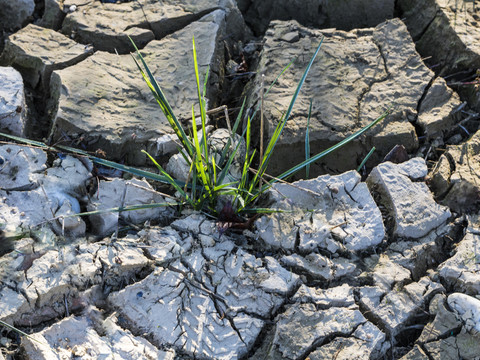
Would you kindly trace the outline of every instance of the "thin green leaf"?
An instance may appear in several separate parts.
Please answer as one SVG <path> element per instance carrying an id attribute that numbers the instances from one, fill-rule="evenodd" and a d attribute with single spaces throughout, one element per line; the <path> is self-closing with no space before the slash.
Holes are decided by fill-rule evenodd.
<path id="1" fill-rule="evenodd" d="M 357 172 L 361 173 L 360 172 L 361 170 L 370 157 L 376 149 L 377 148 L 373 147 L 372 148 L 369 152 L 365 157 L 359 166 L 358 165 Z"/>
<path id="2" fill-rule="evenodd" d="M 293 167 L 277 177 L 278 179 L 283 180 L 287 177 L 293 175 L 298 171 L 302 169 L 308 164 L 310 164 L 327 155 L 341 147 L 350 142 L 364 133 L 384 119 L 387 116 L 391 113 L 391 107 L 383 113 L 383 114 L 366 126 L 343 140 L 333 146 L 318 154 L 314 156 L 307 161 L 305 161 Z M 270 183 L 272 184 L 278 180 L 273 179 Z"/>
<path id="3" fill-rule="evenodd" d="M 310 146 L 309 131 L 312 108 L 312 106 L 313 102 L 311 98 L 310 100 L 309 111 L 307 119 L 307 123 L 305 137 L 305 160 L 308 161 L 310 157 Z M 310 164 L 307 164 L 305 169 L 306 173 L 306 179 L 310 178 L 309 177 Z"/>
<path id="4" fill-rule="evenodd" d="M 174 187 L 181 195 L 187 201 L 191 204 L 193 205 L 192 201 L 189 197 L 187 193 L 185 193 L 181 186 L 177 183 L 177 181 L 173 179 L 149 153 L 143 150 L 141 151 L 146 154 L 159 170 L 167 179 L 168 183 Z"/>

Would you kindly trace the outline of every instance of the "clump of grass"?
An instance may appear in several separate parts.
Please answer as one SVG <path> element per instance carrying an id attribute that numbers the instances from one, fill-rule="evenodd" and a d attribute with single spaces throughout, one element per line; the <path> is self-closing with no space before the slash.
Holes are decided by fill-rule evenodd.
<path id="1" fill-rule="evenodd" d="M 162 174 L 177 191 L 183 201 L 197 210 L 205 210 L 214 215 L 219 216 L 217 204 L 220 198 L 226 196 L 232 198 L 231 209 L 238 214 L 248 212 L 252 213 L 272 211 L 268 209 L 257 208 L 255 205 L 260 196 L 276 182 L 284 180 L 299 171 L 305 168 L 308 175 L 309 165 L 334 151 L 356 138 L 375 125 L 388 115 L 389 109 L 378 118 L 357 132 L 330 148 L 310 158 L 308 128 L 306 134 L 306 160 L 275 178 L 265 179 L 266 172 L 269 162 L 284 128 L 291 115 L 292 110 L 310 69 L 322 45 L 323 37 L 306 68 L 286 111 L 278 123 L 265 150 L 261 154 L 258 160 L 259 166 L 256 170 L 250 169 L 257 152 L 251 148 L 251 127 L 252 119 L 247 117 L 246 126 L 242 134 L 245 140 L 246 150 L 241 177 L 238 181 L 228 182 L 224 181 L 231 168 L 233 160 L 238 150 L 239 142 L 235 147 L 230 139 L 226 144 L 219 162 L 215 161 L 215 157 L 209 153 L 206 131 L 206 124 L 205 93 L 208 76 L 208 70 L 203 85 L 203 93 L 199 75 L 195 44 L 193 38 L 193 56 L 201 123 L 201 141 L 197 129 L 194 110 L 192 105 L 192 136 L 187 136 L 185 131 L 173 112 L 161 88 L 152 74 L 139 50 L 132 41 L 137 56 L 134 60 L 141 74 L 178 138 L 180 146 L 179 151 L 190 167 L 188 178 L 190 182 L 183 187 L 160 166 L 150 154 L 146 153 Z M 245 103 L 243 103 L 232 131 L 237 132 L 241 120 Z M 310 105 L 309 120 L 311 112 Z"/>

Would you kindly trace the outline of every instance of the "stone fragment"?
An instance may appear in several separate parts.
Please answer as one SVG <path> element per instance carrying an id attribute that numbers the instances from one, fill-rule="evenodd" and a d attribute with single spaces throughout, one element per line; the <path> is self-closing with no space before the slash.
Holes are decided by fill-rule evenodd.
<path id="1" fill-rule="evenodd" d="M 147 150 L 152 156 L 163 155 L 158 153 L 163 147 L 157 141 L 167 134 L 174 133 L 172 129 L 138 70 L 130 55 L 117 55 L 99 51 L 80 63 L 62 70 L 54 71 L 51 80 L 51 90 L 52 98 L 49 110 L 53 115 L 54 124 L 52 134 L 55 140 L 67 135 L 75 139 L 83 136 L 85 145 L 93 151 L 102 149 L 110 160 L 125 159 L 128 163 L 136 165 L 145 164 L 148 160 L 141 150 Z M 214 105 L 222 82 L 220 78 L 224 60 L 225 12 L 218 10 L 205 16 L 198 21 L 158 41 L 151 41 L 142 51 L 145 60 L 164 92 L 177 118 L 191 123 L 192 110 L 191 106 L 199 100 L 195 87 L 195 79 L 191 48 L 192 38 L 195 34 L 195 39 L 200 73 L 204 74 L 210 65 L 210 74 L 207 86 L 207 109 Z M 101 6 L 121 6 L 138 2 L 132 2 L 121 4 L 102 4 L 94 1 Z"/>
<path id="2" fill-rule="evenodd" d="M 18 136 L 25 136 L 26 126 L 27 119 L 26 121 L 25 106 L 26 108 L 24 89 L 24 85 L 22 77 L 20 73 L 12 67 L 0 67 L 0 131 L 6 132 Z"/>
<path id="3" fill-rule="evenodd" d="M 299 277 L 285 270 L 272 258 L 257 259 L 253 256 L 236 247 L 230 240 L 224 238 L 223 241 L 201 251 L 197 250 L 172 263 L 166 268 L 159 268 L 143 280 L 109 296 L 109 301 L 124 317 L 131 327 L 149 335 L 157 346 L 167 345 L 180 349 L 188 356 L 222 359 L 235 359 L 244 356 L 251 348 L 264 324 L 263 320 L 283 304 L 284 298 L 298 283 Z"/>
<path id="4" fill-rule="evenodd" d="M 133 179 L 128 181 L 116 178 L 111 181 L 101 180 L 97 190 L 90 198 L 87 207 L 87 211 L 105 211 L 88 216 L 93 225 L 92 231 L 96 234 L 102 235 L 106 235 L 113 232 L 118 223 L 119 218 L 132 223 L 136 224 L 144 222 L 148 220 L 158 220 L 170 213 L 167 201 L 157 192 L 152 187 L 146 180 Z M 117 211 L 108 211 L 108 209 L 116 209 L 122 207 L 148 205 L 157 204 L 160 206 L 149 208 L 140 209 L 129 211 L 124 211 L 119 214 Z"/>
<path id="5" fill-rule="evenodd" d="M 443 359 L 462 360 L 459 356 L 459 350 L 458 345 L 453 337 L 446 338 L 448 339 L 443 339 L 425 344 L 425 349 L 428 354 L 430 359 L 441 360 L 439 359 Z"/>
<path id="6" fill-rule="evenodd" d="M 311 0 L 303 1 L 301 6 L 293 2 L 285 0 L 275 1 L 263 1 L 257 0 L 251 1 L 237 0 L 238 5 L 248 20 L 248 23 L 257 34 L 263 34 L 267 28 L 270 21 L 276 19 L 285 20 L 294 19 L 303 25 L 315 28 L 335 28 L 344 30 L 348 30 L 358 28 L 375 26 L 385 20 L 393 17 L 394 11 L 394 0 L 378 1 L 367 1 L 363 0 L 357 1 L 348 0 L 346 1 L 333 3 L 325 0 Z"/>
<path id="7" fill-rule="evenodd" d="M 50 78 L 52 71 L 59 70 L 75 64 L 83 60 L 93 53 L 93 49 L 89 46 L 82 45 L 55 31 L 43 28 L 36 25 L 30 24 L 17 32 L 9 36 L 6 41 L 4 51 L 2 55 L 9 65 L 13 65 L 21 71 L 26 83 L 35 88 L 39 83 L 44 91 L 49 89 Z"/>
<path id="8" fill-rule="evenodd" d="M 470 139 L 461 145 L 449 146 L 447 152 L 443 154 L 434 168 L 429 175 L 432 187 L 441 204 L 447 205 L 454 211 L 459 213 L 466 212 L 471 212 L 479 210 L 480 198 L 480 171 L 478 168 L 478 162 L 480 158 L 480 132 L 477 131 Z"/>
<path id="9" fill-rule="evenodd" d="M 480 300 L 471 296 L 460 293 L 453 293 L 448 296 L 447 301 L 450 307 L 462 320 L 466 329 L 469 331 L 474 331 L 480 334 Z"/>
<path id="10" fill-rule="evenodd" d="M 310 100 L 313 99 L 309 133 L 311 154 L 316 154 L 337 143 L 379 117 L 388 105 L 394 104 L 394 110 L 388 117 L 362 137 L 350 143 L 334 155 L 328 155 L 311 166 L 310 173 L 316 174 L 347 171 L 358 166 L 372 146 L 376 147 L 375 157 L 380 161 L 396 144 L 402 144 L 409 153 L 418 147 L 418 140 L 413 124 L 418 114 L 417 109 L 435 74 L 423 63 L 405 26 L 398 18 L 381 24 L 374 28 L 346 32 L 331 30 L 315 30 L 302 27 L 293 21 L 287 22 L 273 21 L 265 36 L 265 44 L 256 74 L 265 74 L 265 84 L 270 84 L 285 65 L 298 56 L 297 61 L 281 76 L 264 101 L 265 131 L 267 139 L 271 138 L 283 111 L 287 110 L 290 101 L 308 63 L 322 36 L 326 38 L 310 71 L 272 156 L 269 168 L 270 175 L 277 175 L 301 162 L 304 158 L 305 136 Z M 248 86 L 246 92 L 248 96 L 247 104 L 252 109 L 257 107 L 261 84 L 261 76 L 257 76 Z M 427 109 L 434 108 L 443 113 L 449 113 L 452 103 L 440 101 L 426 104 L 424 111 L 427 118 Z M 294 46 L 283 39 L 284 35 L 295 31 L 302 35 Z M 442 132 L 448 123 L 441 123 Z"/>
<path id="11" fill-rule="evenodd" d="M 231 35 L 237 38 L 242 36 L 237 31 L 244 31 L 237 23 L 243 23 L 241 16 L 233 0 L 218 0 L 214 1 L 200 0 L 191 0 L 179 2 L 172 0 L 163 1 L 149 0 L 140 3 L 133 1 L 118 3 L 102 3 L 98 1 L 91 2 L 87 1 L 66 0 L 63 5 L 67 7 L 72 4 L 79 6 L 77 11 L 73 11 L 68 14 L 63 22 L 62 31 L 71 36 L 77 41 L 84 44 L 93 44 L 96 49 L 113 53 L 125 54 L 132 51 L 131 41 L 127 37 L 131 37 L 138 47 L 142 48 L 149 42 L 155 39 L 161 39 L 170 34 L 177 32 L 203 16 L 220 8 L 225 12 L 231 25 L 237 32 Z M 175 54 L 178 60 L 181 55 Z"/>
<path id="12" fill-rule="evenodd" d="M 27 20 L 32 16 L 35 8 L 35 4 L 34 0 L 20 0 L 16 1 L 4 0 L 0 0 L 0 31 L 9 31 L 16 30 L 22 27 Z"/>
<path id="13" fill-rule="evenodd" d="M 273 203 L 271 207 L 275 209 L 287 210 L 287 213 L 278 213 L 260 218 L 256 223 L 257 230 L 261 239 L 268 246 L 276 249 L 280 248 L 290 250 L 294 249 L 298 231 L 299 242 L 298 246 L 301 251 L 307 253 L 312 252 L 319 248 L 327 250 L 332 253 L 348 250 L 353 251 L 366 249 L 379 244 L 383 239 L 385 235 L 381 214 L 365 184 L 360 182 L 360 176 L 355 170 L 336 176 L 325 175 L 315 179 L 296 182 L 292 185 L 276 183 L 269 194 Z"/>
<path id="14" fill-rule="evenodd" d="M 427 167 L 423 158 L 413 158 L 407 162 L 400 164 L 395 164 L 388 162 L 381 164 L 374 168 L 367 179 L 367 183 L 371 191 L 379 193 L 383 204 L 393 218 L 395 225 L 394 224 L 393 234 L 399 237 L 406 238 L 420 238 L 426 235 L 431 231 L 439 227 L 446 222 L 451 215 L 450 211 L 446 207 L 439 205 L 435 202 L 431 193 L 427 186 L 424 182 L 413 182 L 416 180 L 422 180 L 427 174 Z"/>
<path id="15" fill-rule="evenodd" d="M 448 88 L 444 79 L 440 77 L 436 77 L 420 104 L 419 109 L 417 122 L 423 131 L 428 141 L 437 137 L 442 137 L 446 132 L 450 131 L 452 127 L 460 118 L 459 108 L 462 104 L 458 95 L 449 88 Z"/>
<path id="16" fill-rule="evenodd" d="M 39 332 L 26 337 L 22 345 L 27 360 L 45 360 L 69 358 L 96 359 L 102 358 L 132 360 L 148 360 L 152 359 L 167 360 L 174 360 L 175 352 L 171 350 L 167 351 L 159 350 L 142 337 L 132 335 L 128 330 L 124 330 L 115 324 L 114 320 L 109 318 L 102 324 L 96 324 L 87 316 L 66 318 Z M 102 335 L 96 330 L 95 326 L 101 329 Z"/>
<path id="17" fill-rule="evenodd" d="M 423 277 L 417 282 L 413 282 L 401 288 L 395 289 L 387 293 L 383 290 L 377 287 L 363 287 L 359 289 L 359 301 L 372 316 L 380 323 L 382 328 L 391 336 L 397 336 L 404 328 L 418 313 L 422 312 L 424 307 L 437 292 L 444 291 L 443 286 L 433 282 L 427 277 Z"/>
<path id="18" fill-rule="evenodd" d="M 312 348 L 312 346 L 321 344 L 327 339 L 334 336 L 350 337 L 360 325 L 367 324 L 367 321 L 355 305 L 347 308 L 339 307 L 332 307 L 325 310 L 318 310 L 313 303 L 299 304 L 289 305 L 286 309 L 286 311 L 276 317 L 273 341 L 267 353 L 263 358 L 268 360 L 279 359 L 295 359 L 304 358 Z M 376 329 L 379 336 L 385 336 Z"/>

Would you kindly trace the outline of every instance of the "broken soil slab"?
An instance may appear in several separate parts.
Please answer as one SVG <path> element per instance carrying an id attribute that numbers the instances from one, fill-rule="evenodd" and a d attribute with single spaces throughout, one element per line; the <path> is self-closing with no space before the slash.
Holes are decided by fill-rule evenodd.
<path id="1" fill-rule="evenodd" d="M 21 74 L 12 67 L 0 67 L 0 130 L 18 136 L 25 136 L 27 119 L 26 118 L 26 108 L 24 88 L 24 83 Z"/>
<path id="2" fill-rule="evenodd" d="M 66 0 L 63 6 L 75 5 L 76 9 L 68 14 L 63 23 L 62 32 L 69 35 L 78 42 L 85 44 L 92 44 L 96 49 L 113 53 L 126 54 L 133 50 L 129 36 L 140 49 L 154 39 L 161 39 L 168 35 L 180 30 L 208 13 L 221 9 L 226 13 L 231 29 L 237 30 L 233 37 L 241 37 L 243 19 L 233 0 L 218 0 L 214 1 L 202 0 L 177 1 L 169 0 L 160 2 L 156 0 L 134 1 L 111 3 L 96 1 L 86 1 Z M 181 56 L 177 52 L 168 52 L 174 56 L 176 62 Z"/>
<path id="3" fill-rule="evenodd" d="M 432 0 L 415 2 L 408 0 L 400 0 L 399 7 L 404 11 L 403 16 L 408 27 L 417 44 L 417 49 L 422 56 L 427 58 L 433 69 L 442 76 L 453 75 L 450 79 L 452 86 L 456 87 L 461 96 L 466 99 L 471 107 L 480 110 L 480 94 L 476 85 L 475 76 L 475 71 L 480 68 L 480 45 L 479 47 L 480 33 L 478 7 L 474 1 Z"/>
<path id="4" fill-rule="evenodd" d="M 89 46 L 79 44 L 67 37 L 53 30 L 44 28 L 31 24 L 17 32 L 9 36 L 6 41 L 4 51 L 2 54 L 2 61 L 20 70 L 26 83 L 34 88 L 41 83 L 41 89 L 48 91 L 51 73 L 55 70 L 59 70 L 77 63 L 83 60 L 93 53 L 93 49 Z"/>
<path id="5" fill-rule="evenodd" d="M 480 39 L 480 29 L 477 25 L 478 21 L 478 16 L 475 3 L 471 1 L 433 0 L 415 2 L 410 0 L 399 0 L 399 6 L 404 11 L 403 15 L 408 28 L 417 42 L 418 51 L 423 55 L 431 57 L 430 63 L 436 65 L 438 71 L 445 75 L 463 70 L 480 68 L 480 48 L 478 44 Z"/>
<path id="6" fill-rule="evenodd" d="M 281 76 L 264 100 L 265 127 L 267 140 L 271 138 L 276 125 L 289 104 L 298 83 L 314 51 L 320 42 L 321 37 L 325 36 L 321 49 L 311 69 L 273 154 L 268 171 L 273 175 L 277 175 L 304 160 L 305 138 L 310 99 L 313 101 L 309 132 L 311 155 L 316 154 L 344 139 L 380 116 L 389 106 L 393 105 L 392 113 L 363 137 L 347 145 L 333 155 L 326 156 L 311 167 L 310 173 L 341 172 L 357 167 L 372 146 L 377 148 L 376 157 L 381 160 L 396 144 L 403 144 L 409 153 L 418 147 L 418 139 L 412 122 L 416 121 L 417 111 L 434 75 L 423 63 L 405 26 L 398 18 L 372 28 L 347 32 L 332 30 L 315 30 L 302 27 L 293 21 L 287 22 L 273 21 L 265 36 L 265 44 L 256 74 L 265 74 L 265 84 L 270 84 L 280 72 L 291 60 L 296 59 L 295 63 Z M 248 106 L 252 109 L 256 108 L 261 86 L 261 76 L 257 76 L 247 87 Z M 452 105 L 442 98 L 425 106 L 424 113 L 431 107 L 448 114 Z M 435 132 L 443 131 L 447 121 L 434 128 Z M 298 39 L 292 43 L 289 37 L 292 32 L 298 34 Z"/>
<path id="7" fill-rule="evenodd" d="M 367 179 L 367 183 L 371 191 L 380 194 L 380 201 L 387 210 L 394 221 L 393 235 L 403 238 L 420 238 L 426 235 L 431 231 L 443 225 L 450 218 L 451 214 L 447 208 L 436 203 L 431 192 L 422 180 L 426 177 L 428 170 L 424 159 L 420 158 L 414 158 L 406 162 L 399 164 L 388 162 L 383 163 L 374 168 Z"/>
<path id="8" fill-rule="evenodd" d="M 52 133 L 54 139 L 83 138 L 83 144 L 93 151 L 102 149 L 110 160 L 119 160 L 123 158 L 131 164 L 141 165 L 147 163 L 147 157 L 140 150 L 147 150 L 154 158 L 161 149 L 160 142 L 162 136 L 173 132 L 167 120 L 142 77 L 130 55 L 116 55 L 100 51 L 78 64 L 62 70 L 53 72 L 51 82 L 52 106 L 50 110 L 55 118 Z M 196 43 L 199 71 L 203 75 L 210 66 L 209 81 L 207 85 L 207 109 L 215 105 L 216 98 L 222 82 L 221 77 L 224 58 L 225 12 L 217 10 L 181 30 L 158 41 L 152 41 L 141 51 L 148 65 L 164 92 L 177 118 L 187 120 L 186 124 L 191 124 L 192 106 L 199 101 L 195 87 L 195 75 L 191 47 L 193 34 Z"/>
<path id="9" fill-rule="evenodd" d="M 164 268 L 159 268 L 145 279 L 109 296 L 109 301 L 124 317 L 131 328 L 149 335 L 157 346 L 166 345 L 171 346 L 187 356 L 193 356 L 201 358 L 232 359 L 240 358 L 250 350 L 264 325 L 263 319 L 267 318 L 283 304 L 286 295 L 297 286 L 299 278 L 281 267 L 274 258 L 257 259 L 253 256 L 237 248 L 230 240 L 223 237 L 223 241 L 201 251 L 197 250 Z"/>
<path id="10" fill-rule="evenodd" d="M 364 250 L 381 243 L 385 236 L 385 232 L 381 214 L 372 197 L 365 183 L 360 182 L 360 175 L 354 171 L 335 176 L 325 175 L 315 179 L 298 181 L 292 184 L 275 184 L 269 195 L 272 201 L 271 208 L 282 210 L 286 212 L 264 216 L 255 222 L 259 236 L 266 246 L 276 249 L 293 250 L 297 246 L 302 253 L 310 253 L 319 248 L 332 252 Z M 300 242 L 296 246 L 297 234 Z"/>
<path id="11" fill-rule="evenodd" d="M 454 211 L 458 213 L 467 212 L 477 212 L 480 208 L 480 170 L 478 165 L 480 157 L 480 132 L 477 131 L 470 139 L 461 145 L 449 146 L 429 175 L 432 188 L 440 203 L 449 207 Z"/>
<path id="12" fill-rule="evenodd" d="M 259 35 L 264 33 L 268 26 L 271 20 L 277 19 L 282 20 L 288 20 L 293 19 L 305 26 L 316 28 L 335 28 L 343 30 L 376 26 L 387 19 L 392 18 L 394 13 L 394 0 L 378 0 L 374 1 L 368 0 L 350 0 L 339 2 L 333 2 L 326 0 L 312 0 L 302 1 L 301 6 L 298 3 L 286 0 L 267 1 L 261 0 L 246 1 L 242 0 L 236 0 L 245 17 L 250 27 Z"/>
<path id="13" fill-rule="evenodd" d="M 95 322 L 88 316 L 66 318 L 45 329 L 26 338 L 22 342 L 22 346 L 26 360 L 46 360 L 74 358 L 89 359 L 100 359 L 147 360 L 153 359 L 164 360 L 174 360 L 175 352 L 171 350 L 167 351 L 159 350 L 142 337 L 134 336 L 127 330 L 123 330 L 115 323 L 115 319 L 111 317 L 99 324 Z M 92 312 L 99 312 L 93 308 Z"/>
<path id="14" fill-rule="evenodd" d="M 120 245 L 83 244 L 78 246 L 72 245 L 66 246 L 59 250 L 52 250 L 29 253 L 18 253 L 14 262 L 19 265 L 13 269 L 16 276 L 3 276 L 0 294 L 1 314 L 1 320 L 16 326 L 31 326 L 63 316 L 68 310 L 73 311 L 80 310 L 86 305 L 81 293 L 96 284 L 101 284 L 104 291 L 108 291 L 119 288 L 144 274 L 148 269 L 150 262 L 143 254 L 142 250 L 130 247 L 124 247 Z"/>

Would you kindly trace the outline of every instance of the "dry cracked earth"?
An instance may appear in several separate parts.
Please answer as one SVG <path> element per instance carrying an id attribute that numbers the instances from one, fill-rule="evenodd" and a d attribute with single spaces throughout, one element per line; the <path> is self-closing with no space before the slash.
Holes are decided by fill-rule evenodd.
<path id="1" fill-rule="evenodd" d="M 231 136 L 225 129 L 245 98 L 246 114 L 253 114 L 265 89 L 291 60 L 295 59 L 264 99 L 265 137 L 268 141 L 316 47 L 324 39 L 268 170 L 276 175 L 304 159 L 307 118 L 311 107 L 309 130 L 311 156 L 361 129 L 389 107 L 392 112 L 385 120 L 340 151 L 312 164 L 309 180 L 300 174 L 293 184 L 275 184 L 263 200 L 267 206 L 284 211 L 257 218 L 248 229 L 236 230 L 202 214 L 172 206 L 134 211 L 94 213 L 80 218 L 74 214 L 123 206 L 171 201 L 161 186 L 92 164 L 88 159 L 2 141 L 0 151 L 0 359 L 245 359 L 335 360 L 348 359 L 480 359 L 480 137 L 479 126 L 480 47 L 479 7 L 475 2 L 446 0 L 276 1 L 241 0 L 135 1 L 89 0 L 0 0 L 0 131 L 13 135 L 72 146 L 130 165 L 150 166 L 142 150 L 148 151 L 177 178 L 186 177 L 171 130 L 135 66 L 129 36 L 136 42 L 179 118 L 187 121 L 196 98 L 191 43 L 194 35 L 202 74 L 211 69 L 207 89 L 210 137 L 218 143 Z M 362 169 L 355 170 L 373 146 L 377 149 Z M 253 120 L 254 134 L 260 134 L 258 120 Z"/>

